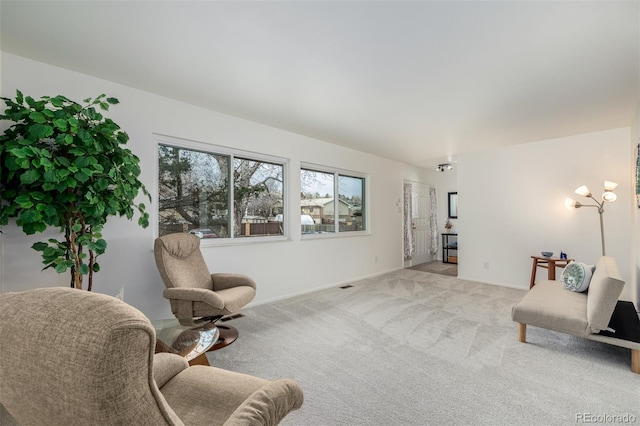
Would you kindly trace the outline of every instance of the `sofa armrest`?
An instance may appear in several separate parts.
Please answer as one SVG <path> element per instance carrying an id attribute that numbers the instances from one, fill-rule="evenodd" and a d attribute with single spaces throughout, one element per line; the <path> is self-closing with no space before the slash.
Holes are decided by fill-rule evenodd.
<path id="1" fill-rule="evenodd" d="M 154 355 L 153 376 L 158 388 L 162 388 L 166 383 L 182 371 L 190 366 L 184 357 L 174 354 L 161 352 Z"/>

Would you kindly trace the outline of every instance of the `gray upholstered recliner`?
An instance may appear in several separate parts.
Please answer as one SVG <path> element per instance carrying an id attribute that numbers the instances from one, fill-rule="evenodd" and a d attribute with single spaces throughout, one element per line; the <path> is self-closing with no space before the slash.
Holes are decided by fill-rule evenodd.
<path id="1" fill-rule="evenodd" d="M 289 379 L 271 381 L 212 367 L 191 366 L 179 355 L 164 353 L 154 355 L 155 331 L 149 320 L 137 309 L 113 297 L 69 288 L 56 287 L 0 294 L 0 402 L 19 424 L 32 425 L 228 425 L 274 425 L 304 402 L 302 391 L 297 381 Z"/>
<path id="2" fill-rule="evenodd" d="M 162 295 L 170 301 L 172 312 L 179 320 L 181 324 L 188 325 L 193 323 L 194 318 L 209 317 L 217 317 L 233 314 L 253 300 L 256 293 L 256 284 L 252 279 L 244 275 L 224 273 L 210 273 L 200 250 L 200 240 L 197 236 L 186 233 L 176 233 L 163 236 L 156 239 L 154 245 L 155 258 L 158 269 L 166 287 Z"/>

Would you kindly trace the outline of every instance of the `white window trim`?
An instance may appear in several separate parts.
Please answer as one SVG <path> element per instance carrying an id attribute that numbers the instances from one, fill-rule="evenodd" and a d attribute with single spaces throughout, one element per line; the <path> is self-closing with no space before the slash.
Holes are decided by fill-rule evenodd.
<path id="1" fill-rule="evenodd" d="M 326 173 L 334 174 L 334 199 L 338 197 L 338 175 L 360 178 L 364 179 L 365 183 L 364 188 L 364 201 L 363 205 L 366 222 L 366 229 L 361 231 L 357 231 L 339 232 L 339 225 L 335 227 L 334 232 L 322 234 L 302 234 L 300 228 L 298 231 L 301 235 L 301 240 L 308 240 L 332 238 L 340 238 L 364 236 L 371 235 L 370 204 L 370 175 L 366 173 L 307 162 L 300 162 L 300 173 L 298 176 L 299 181 L 303 169 Z M 340 209 L 336 208 L 334 211 L 334 220 Z M 298 205 L 298 210 L 301 208 Z"/>
<path id="2" fill-rule="evenodd" d="M 288 202 L 290 160 L 285 158 L 233 148 L 161 134 L 154 133 L 155 162 L 154 167 L 154 198 L 159 201 L 159 166 L 158 145 L 168 145 L 183 148 L 230 156 L 232 161 L 237 157 L 283 165 L 283 208 L 285 224 L 283 227 L 283 235 L 252 237 L 236 237 L 232 235 L 227 238 L 210 238 L 201 240 L 200 247 L 210 247 L 251 244 L 259 244 L 273 242 L 291 241 L 290 230 L 286 223 L 291 210 Z M 152 212 L 153 236 L 154 240 L 159 237 L 159 204 Z M 233 203 L 233 191 L 231 191 L 230 199 L 231 206 Z"/>

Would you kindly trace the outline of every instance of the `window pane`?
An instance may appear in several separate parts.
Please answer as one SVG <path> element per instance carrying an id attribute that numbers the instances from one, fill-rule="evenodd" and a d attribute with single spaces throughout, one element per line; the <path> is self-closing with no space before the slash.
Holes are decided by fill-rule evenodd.
<path id="1" fill-rule="evenodd" d="M 364 207 L 365 179 L 356 177 L 339 175 L 338 180 L 339 202 L 340 202 L 339 215 L 339 232 L 361 231 L 366 230 L 365 211 Z"/>
<path id="2" fill-rule="evenodd" d="M 159 236 L 179 232 L 190 232 L 202 238 L 229 238 L 229 187 L 228 183 L 230 160 L 228 156 L 159 144 L 158 148 L 159 166 Z"/>
<path id="3" fill-rule="evenodd" d="M 335 232 L 334 203 L 334 174 L 304 169 L 301 169 L 301 212 L 302 234 L 309 234 L 331 232 Z"/>
<path id="4" fill-rule="evenodd" d="M 234 206 L 233 210 L 234 222 L 234 237 L 241 237 L 275 235 L 284 235 L 283 225 L 284 221 L 283 207 L 284 203 L 283 196 L 283 185 L 284 165 L 241 158 L 234 158 Z"/>

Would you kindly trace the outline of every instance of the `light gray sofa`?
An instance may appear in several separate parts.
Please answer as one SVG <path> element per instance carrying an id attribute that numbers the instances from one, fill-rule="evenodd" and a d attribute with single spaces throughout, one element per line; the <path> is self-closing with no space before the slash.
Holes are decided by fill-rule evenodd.
<path id="1" fill-rule="evenodd" d="M 207 366 L 190 366 L 182 356 L 166 353 L 154 354 L 155 332 L 151 323 L 140 311 L 113 297 L 74 289 L 58 287 L 0 294 L 0 402 L 13 418 L 9 421 L 0 409 L 0 424 L 45 425 L 134 425 L 138 426 L 181 425 L 222 425 L 229 426 L 252 425 L 277 425 L 288 413 L 302 406 L 303 394 L 299 383 L 292 379 L 269 380 Z"/>
<path id="2" fill-rule="evenodd" d="M 538 283 L 530 289 L 523 299 L 512 308 L 512 320 L 519 323 L 518 340 L 526 343 L 526 327 L 529 325 L 566 333 L 606 343 L 631 349 L 631 368 L 634 373 L 640 374 L 640 343 L 622 338 L 612 333 L 603 334 L 600 332 L 608 330 L 610 321 L 625 283 L 622 279 L 615 261 L 612 257 L 602 256 L 597 262 L 587 292 L 582 293 L 569 291 L 564 288 L 562 281 L 545 280 Z"/>

